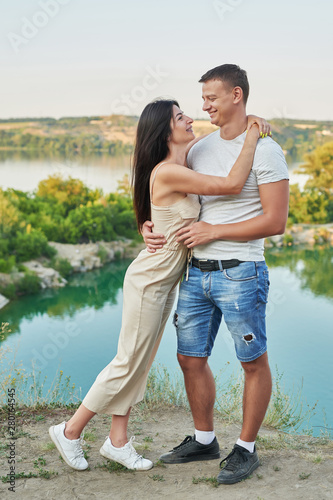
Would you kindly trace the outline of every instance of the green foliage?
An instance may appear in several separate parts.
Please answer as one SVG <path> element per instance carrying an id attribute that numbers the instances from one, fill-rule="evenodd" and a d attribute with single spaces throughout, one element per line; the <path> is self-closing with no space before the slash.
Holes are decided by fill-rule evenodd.
<path id="1" fill-rule="evenodd" d="M 16 288 L 14 284 L 15 283 L 10 283 L 6 285 L 0 285 L 0 293 L 9 299 L 12 299 L 16 297 Z"/>
<path id="2" fill-rule="evenodd" d="M 105 263 L 107 261 L 108 253 L 106 249 L 103 245 L 99 245 L 99 247 L 97 255 L 100 259 L 102 263 Z"/>
<path id="3" fill-rule="evenodd" d="M 0 272 L 3 273 L 9 273 L 15 265 L 16 262 L 15 257 L 16 256 L 11 255 L 6 259 L 0 258 Z"/>
<path id="4" fill-rule="evenodd" d="M 208 484 L 213 487 L 216 488 L 220 485 L 219 484 L 216 477 L 194 477 L 193 475 L 192 480 L 192 484 L 199 484 L 201 483 Z"/>
<path id="5" fill-rule="evenodd" d="M 25 274 L 19 281 L 16 285 L 16 294 L 20 295 L 37 293 L 40 289 L 40 280 L 38 276 L 32 273 L 25 273 Z"/>
<path id="6" fill-rule="evenodd" d="M 131 144 L 126 144 L 119 140 L 109 141 L 99 134 L 81 132 L 56 134 L 53 132 L 41 135 L 25 133 L 19 128 L 7 130 L 0 130 L 0 141 L 3 148 L 10 149 L 42 150 L 46 152 L 55 152 L 67 154 L 73 151 L 79 151 L 82 155 L 92 151 L 97 152 L 106 152 L 112 155 L 121 154 L 126 154 L 131 153 L 133 148 Z M 60 127 L 69 129 L 72 127 L 69 124 L 63 121 Z"/>
<path id="7" fill-rule="evenodd" d="M 294 161 L 300 158 L 305 154 L 319 146 L 331 140 L 333 131 L 333 126 L 332 122 L 324 121 L 319 122 L 302 120 L 293 120 L 285 118 L 275 119 L 269 120 L 272 127 L 273 137 L 281 146 L 286 151 L 287 157 Z"/>
<path id="8" fill-rule="evenodd" d="M 36 193 L 27 193 L 9 188 L 6 192 L 0 189 L 0 272 L 8 273 L 19 263 L 43 256 L 53 259 L 53 263 L 62 276 L 67 277 L 71 274 L 72 270 L 67 261 L 55 259 L 56 250 L 48 244 L 48 241 L 74 244 L 87 242 L 106 241 L 114 241 L 120 238 L 139 239 L 130 193 L 128 178 L 119 184 L 119 192 L 104 196 L 102 191 L 97 189 L 91 190 L 80 180 L 71 178 L 65 179 L 58 175 L 54 175 L 40 182 Z M 105 261 L 106 251 L 101 248 L 100 253 L 101 260 Z M 8 288 L 6 296 L 12 296 L 13 290 Z"/>
<path id="9" fill-rule="evenodd" d="M 73 268 L 68 259 L 64 258 L 57 259 L 53 258 L 50 264 L 53 269 L 57 270 L 62 277 L 66 279 L 73 273 Z"/>
<path id="10" fill-rule="evenodd" d="M 101 205 L 87 205 L 75 209 L 70 212 L 67 218 L 64 222 L 63 241 L 67 243 L 87 242 L 91 241 L 95 242 L 100 240 L 111 241 L 117 239 L 117 234 L 114 227 L 114 209 L 110 206 L 105 207 Z"/>
<path id="11" fill-rule="evenodd" d="M 296 278 L 301 281 L 301 288 L 309 290 L 317 296 L 321 296 L 329 298 L 333 298 L 333 275 L 332 271 L 333 251 L 332 247 L 323 248 L 307 249 L 307 248 L 299 250 L 285 248 L 280 250 L 276 249 L 272 249 L 265 254 L 266 262 L 270 268 L 282 266 L 287 267 Z"/>
<path id="12" fill-rule="evenodd" d="M 330 142 L 318 147 L 312 152 L 305 155 L 305 163 L 299 167 L 299 172 L 310 176 L 305 186 L 307 188 L 315 188 L 322 192 L 331 193 L 333 188 L 333 142 Z"/>
<path id="13" fill-rule="evenodd" d="M 290 187 L 289 219 L 291 223 L 328 223 L 333 221 L 333 142 L 329 142 L 319 147 L 309 154 L 305 155 L 305 163 L 299 168 L 298 172 L 309 176 L 303 191 L 300 190 L 299 186 L 295 184 Z"/>
<path id="14" fill-rule="evenodd" d="M 17 256 L 17 260 L 20 262 L 26 261 L 44 255 L 48 257 L 52 257 L 56 252 L 53 248 L 48 245 L 48 241 L 45 235 L 37 228 L 30 233 L 18 233 L 11 243 L 13 250 Z"/>

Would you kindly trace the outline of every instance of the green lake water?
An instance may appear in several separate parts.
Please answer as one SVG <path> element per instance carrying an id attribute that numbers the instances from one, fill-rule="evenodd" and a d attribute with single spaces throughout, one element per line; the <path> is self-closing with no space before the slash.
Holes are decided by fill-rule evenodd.
<path id="1" fill-rule="evenodd" d="M 65 288 L 48 290 L 12 302 L 0 311 L 0 321 L 8 322 L 12 331 L 2 342 L 2 346 L 13 350 L 9 357 L 16 355 L 16 363 L 22 362 L 22 367 L 30 373 L 33 360 L 36 369 L 50 381 L 59 369 L 70 376 L 83 397 L 99 372 L 115 356 L 121 321 L 122 299 L 122 283 L 129 261 L 118 261 L 95 271 L 73 276 Z M 268 346 L 271 368 L 275 376 L 277 366 L 285 390 L 297 394 L 301 388 L 304 402 L 312 406 L 317 402 L 316 412 L 309 423 L 316 436 L 325 428 L 333 429 L 333 392 L 330 378 L 332 370 L 331 354 L 333 349 L 333 275 L 332 271 L 333 249 L 302 250 L 285 249 L 266 252 L 266 259 L 269 266 L 271 286 L 267 313 Z M 239 370 L 239 364 L 235 357 L 232 339 L 222 323 L 210 361 L 214 374 L 218 374 L 224 368 L 223 378 Z M 176 357 L 176 337 L 170 317 L 155 361 L 165 366 L 171 374 L 179 372 Z"/>

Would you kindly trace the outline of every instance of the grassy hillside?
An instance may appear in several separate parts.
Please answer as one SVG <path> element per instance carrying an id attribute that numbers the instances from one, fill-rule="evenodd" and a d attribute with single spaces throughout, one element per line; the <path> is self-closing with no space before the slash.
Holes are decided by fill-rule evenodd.
<path id="1" fill-rule="evenodd" d="M 131 152 L 133 146 L 138 117 L 134 116 L 112 115 L 110 116 L 71 117 L 61 118 L 57 120 L 53 118 L 28 118 L 4 120 L 0 120 L 0 149 L 14 149 L 59 151 L 78 150 L 83 152 L 102 151 L 112 154 Z M 333 139 L 333 122 L 296 120 L 278 118 L 270 120 L 272 126 L 273 136 L 284 150 L 285 154 L 290 156 L 294 159 L 301 159 L 303 155 L 318 146 Z M 194 130 L 197 135 L 208 133 L 217 129 L 211 125 L 209 120 L 199 119 L 194 122 Z"/>

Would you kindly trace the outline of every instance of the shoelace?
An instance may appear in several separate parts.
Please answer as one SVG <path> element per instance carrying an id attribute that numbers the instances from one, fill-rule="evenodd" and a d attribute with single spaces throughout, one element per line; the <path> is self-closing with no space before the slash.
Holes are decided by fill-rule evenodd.
<path id="1" fill-rule="evenodd" d="M 185 437 L 185 438 L 178 446 L 174 447 L 172 451 L 175 451 L 179 449 L 185 445 L 191 442 L 192 442 L 193 438 L 193 437 L 188 435 L 188 436 Z"/>
<path id="2" fill-rule="evenodd" d="M 220 462 L 220 468 L 222 468 L 223 461 L 227 463 L 224 467 L 225 470 L 234 470 L 235 466 L 242 462 L 245 462 L 247 459 L 242 451 L 238 448 L 234 448 L 228 456 Z"/>
<path id="3" fill-rule="evenodd" d="M 135 460 L 133 465 L 135 465 L 139 460 L 143 459 L 142 455 L 139 455 L 133 445 L 133 441 L 135 441 L 135 436 L 132 436 L 129 441 L 129 446 L 131 455 L 135 457 Z M 140 443 L 137 442 L 136 444 L 140 446 Z"/>
<path id="4" fill-rule="evenodd" d="M 75 442 L 75 452 L 74 459 L 80 458 L 84 458 L 84 450 L 83 452 L 82 446 L 85 445 L 85 442 L 82 436 L 80 436 L 79 440 L 76 444 Z"/>

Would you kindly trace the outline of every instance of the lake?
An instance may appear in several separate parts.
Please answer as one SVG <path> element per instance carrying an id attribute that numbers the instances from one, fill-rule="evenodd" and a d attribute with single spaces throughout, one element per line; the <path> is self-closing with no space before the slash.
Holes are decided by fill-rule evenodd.
<path id="1" fill-rule="evenodd" d="M 70 158 L 66 157 L 46 157 L 41 154 L 38 156 L 32 153 L 0 151 L 0 185 L 3 189 L 12 188 L 24 191 L 32 191 L 36 189 L 40 181 L 45 179 L 51 175 L 59 174 L 65 178 L 70 176 L 74 178 L 79 178 L 91 189 L 102 188 L 105 193 L 114 192 L 118 186 L 118 181 L 123 179 L 124 175 L 130 174 L 131 157 L 128 155 L 117 156 L 103 155 L 96 155 L 86 156 L 74 155 Z M 294 174 L 301 162 L 294 162 L 289 165 L 290 182 L 294 183 L 298 182 L 303 187 L 307 176 Z"/>
<path id="2" fill-rule="evenodd" d="M 0 151 L 0 185 L 3 189 L 12 188 L 24 191 L 32 191 L 36 189 L 40 181 L 47 178 L 48 176 L 58 174 L 65 178 L 69 177 L 78 178 L 84 182 L 91 189 L 102 188 L 105 193 L 114 192 L 118 186 L 118 181 L 123 179 L 124 175 L 130 173 L 130 163 L 131 159 L 129 155 L 116 156 L 104 155 L 98 155 L 86 156 L 74 155 L 70 158 L 66 157 L 46 157 L 41 154 L 38 156 L 20 152 Z"/>
<path id="3" fill-rule="evenodd" d="M 62 369 L 80 389 L 83 397 L 98 373 L 115 355 L 121 320 L 123 276 L 130 261 L 119 261 L 110 264 L 99 270 L 72 276 L 66 288 L 45 290 L 35 295 L 25 296 L 7 305 L 0 313 L 0 321 L 9 322 L 12 331 L 2 343 L 3 347 L 10 347 L 15 351 L 16 363 L 22 360 L 22 366 L 30 373 L 32 360 L 42 375 L 52 381 L 58 369 Z M 281 251 L 268 251 L 265 256 L 270 269 L 271 287 L 267 315 L 269 356 L 273 375 L 277 375 L 275 366 L 283 376 L 284 389 L 297 394 L 302 386 L 303 399 L 311 406 L 318 402 L 315 415 L 311 419 L 310 424 L 316 436 L 324 426 L 333 427 L 333 403 L 331 377 L 331 355 L 333 348 L 332 324 L 333 302 L 332 249 L 302 250 L 285 249 Z M 232 339 L 222 323 L 210 361 L 213 372 L 217 375 L 224 368 L 223 379 L 240 369 L 235 357 Z M 164 365 L 172 375 L 178 371 L 176 356 L 176 337 L 170 317 L 155 361 Z"/>

